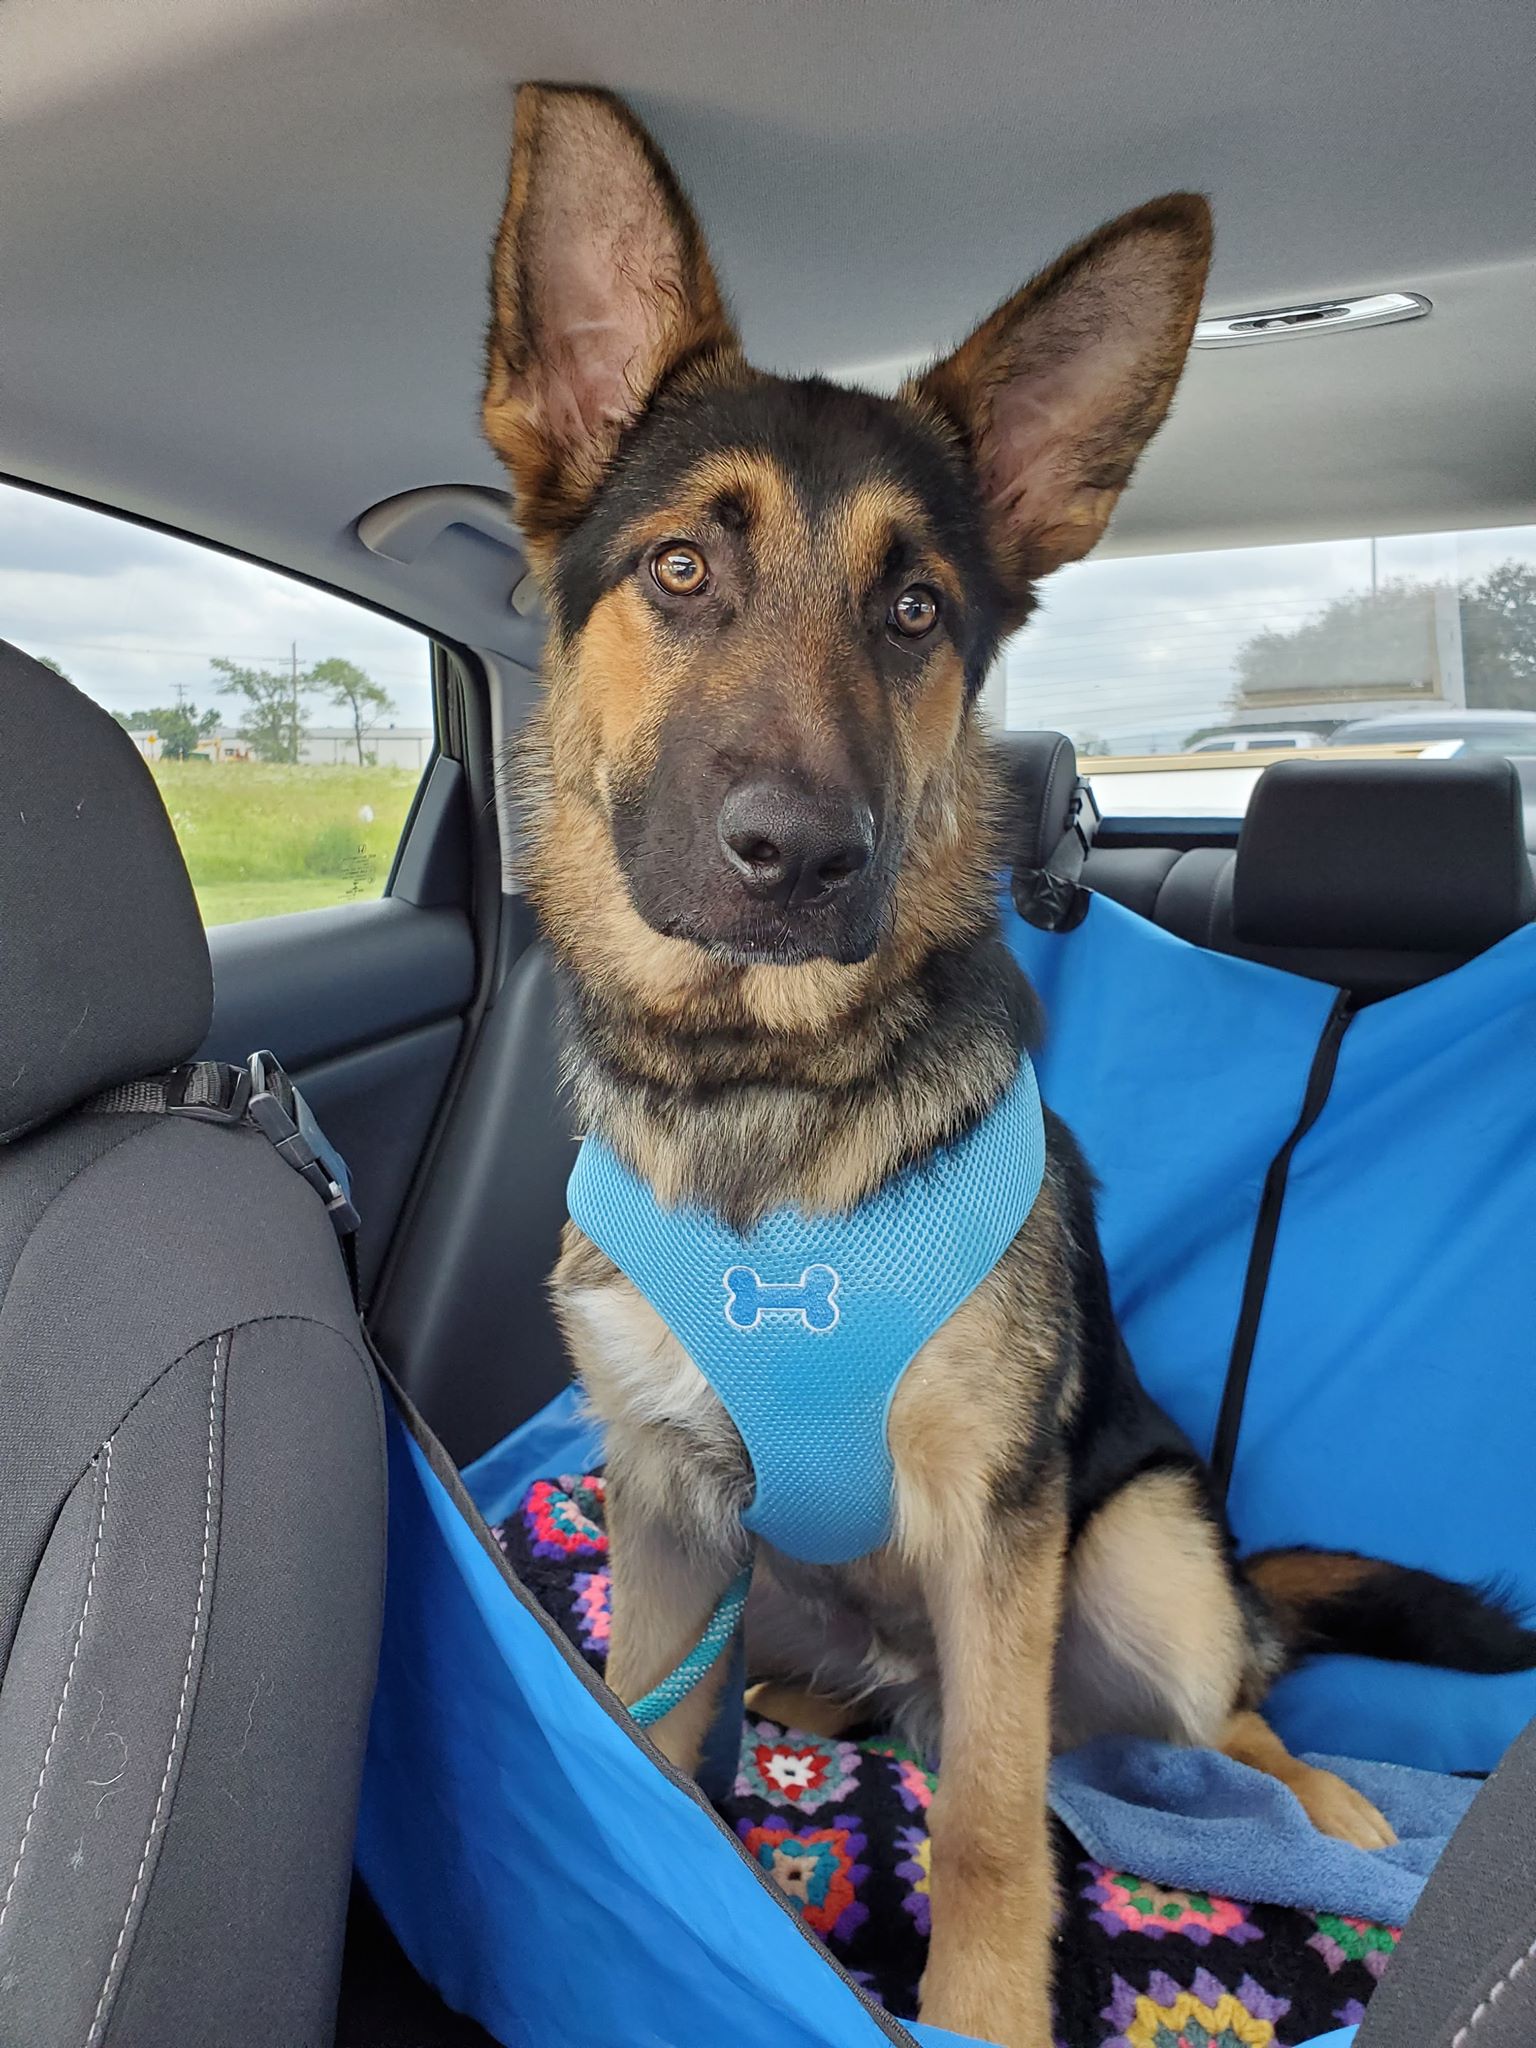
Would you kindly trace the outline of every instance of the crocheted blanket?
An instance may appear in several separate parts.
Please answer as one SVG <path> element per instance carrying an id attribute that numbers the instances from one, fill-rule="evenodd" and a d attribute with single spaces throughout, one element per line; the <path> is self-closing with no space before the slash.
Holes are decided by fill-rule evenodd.
<path id="1" fill-rule="evenodd" d="M 1093 1862 L 1060 1824 L 1052 1822 L 1062 1903 L 1057 1938 L 1057 2035 L 1062 2048 L 1289 2048 L 1359 2019 L 1396 1946 L 1397 1928 L 1168 1889 Z M 926 1820 L 936 1781 L 919 1757 L 889 1741 L 830 1741 L 748 1715 L 744 1723 L 737 1780 L 723 1811 L 745 1846 L 853 1978 L 897 2017 L 914 2017 L 929 1928 L 929 1841 Z M 511 1565 L 578 1650 L 599 1670 L 606 1659 L 610 1588 L 600 1473 L 538 1481 L 496 1536 Z M 689 1873 L 656 1874 L 686 1891 Z"/>

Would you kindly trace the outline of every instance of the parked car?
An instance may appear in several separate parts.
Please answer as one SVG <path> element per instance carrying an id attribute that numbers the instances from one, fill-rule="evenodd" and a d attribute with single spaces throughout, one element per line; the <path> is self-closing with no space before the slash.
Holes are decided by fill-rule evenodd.
<path id="1" fill-rule="evenodd" d="M 1316 732 L 1303 729 L 1288 729 L 1268 731 L 1242 729 L 1231 733 L 1207 736 L 1183 750 L 1191 754 L 1216 753 L 1236 753 L 1267 750 L 1277 751 L 1309 747 L 1320 744 L 1321 736 Z"/>
<path id="2" fill-rule="evenodd" d="M 1351 720 L 1336 728 L 1325 743 L 1336 746 L 1394 745 L 1422 742 L 1437 749 L 1454 747 L 1457 752 L 1518 757 L 1536 755 L 1536 713 L 1510 710 L 1483 710 L 1445 707 Z"/>

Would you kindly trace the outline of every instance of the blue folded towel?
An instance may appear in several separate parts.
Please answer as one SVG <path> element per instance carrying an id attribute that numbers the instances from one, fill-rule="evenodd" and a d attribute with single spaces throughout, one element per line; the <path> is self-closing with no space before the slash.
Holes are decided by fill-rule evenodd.
<path id="1" fill-rule="evenodd" d="M 1348 1916 L 1401 1927 L 1436 1860 L 1479 1788 L 1476 1782 L 1397 1766 L 1315 1755 L 1304 1760 L 1335 1772 L 1378 1806 L 1400 1838 L 1393 1848 L 1365 1852 L 1317 1831 L 1294 1795 L 1275 1779 L 1213 1751 L 1107 1737 L 1060 1757 L 1052 1766 L 1050 1804 L 1096 1862 L 1166 1887 Z"/>

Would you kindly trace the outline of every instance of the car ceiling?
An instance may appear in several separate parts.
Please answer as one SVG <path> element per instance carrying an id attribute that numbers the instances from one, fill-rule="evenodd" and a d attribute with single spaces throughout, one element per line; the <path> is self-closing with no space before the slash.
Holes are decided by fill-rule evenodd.
<path id="1" fill-rule="evenodd" d="M 567 0 L 557 9 L 496 0 L 9 0 L 0 11 L 0 469 L 198 533 L 384 604 L 454 637 L 529 659 L 537 631 L 503 602 L 514 566 L 488 542 L 460 533 L 409 569 L 364 550 L 354 522 L 373 503 L 428 483 L 499 483 L 476 426 L 487 248 L 502 196 L 513 84 L 525 77 L 602 83 L 630 94 L 692 190 L 757 361 L 884 382 L 960 334 L 1025 275 L 1099 220 L 1172 186 L 1203 188 L 1216 202 L 1219 245 L 1207 310 L 1225 313 L 1379 288 L 1427 293 L 1435 313 L 1416 324 L 1195 355 L 1177 406 L 1112 526 L 1108 551 L 1141 552 L 1522 522 L 1536 516 L 1536 159 L 1530 122 L 1536 11 L 1527 0 L 1140 0 L 945 0 Z"/>

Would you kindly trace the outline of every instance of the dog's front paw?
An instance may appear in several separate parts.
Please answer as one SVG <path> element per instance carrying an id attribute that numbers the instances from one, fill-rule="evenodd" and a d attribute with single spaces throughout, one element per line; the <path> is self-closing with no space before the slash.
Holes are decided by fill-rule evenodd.
<path id="1" fill-rule="evenodd" d="M 1311 1766 L 1299 1765 L 1294 1776 L 1287 1781 L 1315 1826 L 1323 1833 L 1363 1849 L 1372 1850 L 1393 1846 L 1398 1838 L 1387 1820 L 1370 1801 L 1334 1773 Z"/>

